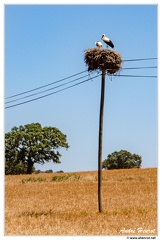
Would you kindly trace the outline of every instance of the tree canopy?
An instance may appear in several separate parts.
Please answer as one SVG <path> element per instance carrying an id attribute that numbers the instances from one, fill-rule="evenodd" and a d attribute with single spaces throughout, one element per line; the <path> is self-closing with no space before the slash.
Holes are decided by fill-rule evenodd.
<path id="1" fill-rule="evenodd" d="M 18 164 L 22 163 L 26 165 L 27 163 L 27 174 L 31 174 L 34 163 L 43 164 L 47 161 L 47 162 L 52 161 L 55 163 L 60 163 L 60 159 L 61 155 L 58 150 L 60 147 L 68 149 L 69 147 L 67 142 L 66 137 L 60 130 L 54 127 L 42 127 L 40 123 L 33 123 L 31 124 L 27 124 L 23 126 L 15 127 L 10 130 L 12 131 L 5 134 L 5 165 L 8 166 L 12 163 L 12 166 Z"/>
<path id="2" fill-rule="evenodd" d="M 116 169 L 133 168 L 140 168 L 142 161 L 142 157 L 136 154 L 132 154 L 129 152 L 125 150 L 122 150 L 118 152 L 116 151 L 111 154 L 108 155 L 106 159 L 102 162 L 102 168 L 107 169 Z"/>

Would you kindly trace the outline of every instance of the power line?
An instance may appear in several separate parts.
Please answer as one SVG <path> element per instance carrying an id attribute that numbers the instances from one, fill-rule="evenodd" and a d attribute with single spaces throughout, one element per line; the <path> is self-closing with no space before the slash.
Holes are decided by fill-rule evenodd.
<path id="1" fill-rule="evenodd" d="M 70 78 L 78 75 L 83 73 L 87 71 L 87 70 L 80 72 L 73 75 L 67 77 L 54 82 L 41 86 L 27 91 L 19 93 L 20 94 L 16 94 L 9 97 L 4 98 L 7 99 L 22 95 L 23 94 L 25 94 L 39 89 L 49 86 L 53 84 L 55 84 L 59 82 L 64 81 Z"/>
<path id="2" fill-rule="evenodd" d="M 130 59 L 126 60 L 128 59 L 124 60 L 123 61 L 123 62 L 134 61 L 139 61 L 150 60 L 154 60 L 158 58 L 140 58 L 138 59 Z"/>
<path id="3" fill-rule="evenodd" d="M 43 85 L 39 87 L 26 91 L 10 96 L 5 98 L 6 99 L 7 99 L 19 96 L 24 94 L 29 93 L 33 91 L 40 90 L 38 89 L 44 88 L 51 85 L 58 83 L 62 81 L 64 81 L 68 79 L 76 76 L 85 72 L 87 72 L 87 70 L 84 70 L 84 71 L 77 73 L 67 77 L 53 82 L 45 85 Z M 158 59 L 156 58 L 145 58 L 141 59 L 133 59 L 123 60 L 123 62 L 130 61 L 136 61 L 145 60 L 149 60 Z M 156 67 L 137 67 L 133 68 L 122 68 L 122 70 L 125 69 L 140 69 L 144 68 L 142 69 L 147 68 L 158 68 Z"/>
<path id="4" fill-rule="evenodd" d="M 4 104 L 6 104 L 17 101 L 23 99 L 28 98 L 32 96 L 38 95 L 38 94 L 46 92 L 60 87 L 64 86 L 68 84 L 79 80 L 83 78 L 88 77 L 88 75 L 84 75 L 84 76 L 78 78 L 65 83 L 59 85 L 51 88 L 49 89 L 44 90 L 33 94 L 28 95 L 24 97 L 19 98 L 14 100 L 9 101 Z"/>
<path id="5" fill-rule="evenodd" d="M 85 77 L 89 77 L 86 75 L 83 76 L 78 78 L 70 81 L 66 83 L 59 85 L 55 87 L 50 88 L 46 90 L 41 91 L 33 94 L 28 95 L 24 97 L 23 97 L 13 100 L 6 102 L 6 104 L 17 101 L 23 99 L 31 97 L 39 94 L 42 93 L 49 91 L 62 86 L 66 85 L 70 83 L 81 79 Z M 134 69 L 132 70 L 139 69 L 144 69 L 153 68 L 157 68 L 156 66 L 150 67 L 151 66 L 147 67 L 146 66 L 144 67 L 134 67 L 122 68 L 122 70 L 125 69 L 123 70 Z M 55 82 L 54 83 L 60 82 L 60 80 Z M 47 83 L 46 87 L 48 85 Z M 19 93 L 18 95 L 20 95 Z M 76 74 L 75 75 L 76 77 Z"/>
<path id="6" fill-rule="evenodd" d="M 87 79 L 78 83 L 51 93 L 35 98 L 27 101 L 16 104 L 7 107 L 5 108 L 9 108 L 24 104 L 30 102 L 46 97 L 56 93 L 60 92 L 78 85 L 88 81 L 99 76 L 99 75 L 96 76 L 92 78 L 90 76 L 90 72 L 89 74 L 90 79 Z M 26 91 L 16 94 L 6 98 L 7 99 L 15 97 L 38 90 L 39 89 L 52 85 L 76 76 L 85 72 L 88 72 L 88 70 L 86 70 L 81 72 L 80 72 L 67 77 L 59 80 L 42 86 Z M 59 85 L 42 91 L 35 93 L 13 100 L 6 102 L 6 104 L 20 100 L 26 98 L 34 96 L 42 93 L 47 92 L 52 90 L 66 85 L 88 76 L 88 75 L 85 75 L 81 77 L 75 79 Z M 115 75 L 113 76 L 124 77 L 129 77 L 152 78 L 157 78 L 157 76 L 153 75 L 128 75 L 118 74 L 120 75 Z M 122 70 L 141 69 L 149 69 L 158 68 L 155 66 L 145 66 L 141 67 L 130 67 L 122 68 Z M 125 61 L 138 61 L 149 60 L 158 59 L 156 58 L 143 58 L 139 59 L 132 59 L 122 60 Z"/>
<path id="7" fill-rule="evenodd" d="M 133 77 L 146 78 L 157 78 L 157 76 L 155 75 L 123 75 L 121 74 L 116 76 L 121 77 Z"/>
<path id="8" fill-rule="evenodd" d="M 101 76 L 101 74 L 98 75 L 92 78 L 88 79 L 85 80 L 75 84 L 59 90 L 45 95 L 32 99 L 27 101 L 16 104 L 6 107 L 5 108 L 5 109 L 13 107 L 27 103 L 34 101 L 39 99 L 44 98 L 48 96 L 52 95 L 65 90 L 81 84 L 91 80 L 99 76 Z"/>
<path id="9" fill-rule="evenodd" d="M 147 66 L 149 67 L 145 66 L 143 67 L 130 67 L 122 68 L 122 70 L 129 70 L 134 69 L 132 70 L 139 69 L 153 69 L 154 67 L 154 69 L 158 67 L 156 66 Z"/>
<path id="10" fill-rule="evenodd" d="M 47 92 L 60 87 L 68 84 L 72 82 L 73 82 L 77 81 L 85 77 L 88 77 L 88 75 L 83 75 L 85 76 L 80 77 L 65 83 L 59 85 L 45 90 L 35 93 L 22 97 L 12 100 L 6 102 L 5 104 L 12 103 L 10 102 L 15 102 L 20 100 L 34 96 L 42 93 Z M 122 70 L 125 69 L 123 70 L 134 69 L 132 70 L 137 69 L 153 68 L 157 68 L 156 66 L 150 67 L 152 66 L 147 67 L 147 66 L 143 67 L 134 67 L 122 68 Z M 120 76 L 128 76 L 132 77 L 132 74 L 131 76 L 129 75 L 117 75 Z M 29 92 L 34 91 L 34 90 L 35 89 L 24 92 L 25 93 Z M 68 77 L 61 80 L 61 81 L 70 78 Z M 19 93 L 21 94 L 17 94 L 16 96 L 22 95 L 23 93 Z M 59 81 L 55 81 L 54 83 L 60 82 L 60 79 Z M 73 76 L 79 75 L 77 74 L 81 74 L 79 73 L 74 75 Z M 50 85 L 52 84 L 48 84 L 45 86 Z M 84 72 L 86 71 L 82 71 L 82 73 Z M 146 76 L 141 76 L 144 77 Z M 8 99 L 10 98 L 5 98 Z M 134 77 L 136 77 L 135 75 Z M 154 77 L 153 75 L 152 77 Z M 37 89 L 39 89 L 38 87 Z"/>
<path id="11" fill-rule="evenodd" d="M 101 76 L 101 74 L 98 75 L 91 78 L 89 78 L 85 80 L 80 82 L 67 87 L 51 93 L 35 98 L 27 101 L 16 104 L 6 107 L 5 108 L 5 109 L 13 107 L 27 103 L 43 98 L 47 97 L 48 96 L 52 95 L 65 90 L 76 86 L 91 80 L 99 76 Z M 138 77 L 149 78 L 147 77 L 151 78 L 155 78 L 158 76 L 144 75 L 119 75 L 117 76 L 124 77 Z"/>

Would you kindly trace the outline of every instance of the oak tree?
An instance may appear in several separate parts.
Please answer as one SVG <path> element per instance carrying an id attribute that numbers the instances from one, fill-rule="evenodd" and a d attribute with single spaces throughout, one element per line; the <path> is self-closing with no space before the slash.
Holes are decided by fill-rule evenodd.
<path id="1" fill-rule="evenodd" d="M 118 152 L 116 151 L 111 154 L 108 155 L 106 159 L 102 162 L 102 168 L 107 169 L 119 169 L 136 168 L 140 168 L 142 161 L 142 157 L 137 154 L 132 154 L 129 152 L 125 150 L 122 150 Z"/>
<path id="2" fill-rule="evenodd" d="M 10 130 L 12 131 L 5 134 L 5 165 L 11 162 L 16 164 L 21 163 L 27 164 L 27 174 L 31 174 L 34 163 L 43 164 L 47 161 L 47 162 L 52 161 L 55 163 L 60 163 L 60 159 L 61 155 L 58 149 L 63 148 L 68 149 L 69 146 L 67 142 L 66 137 L 60 130 L 54 127 L 42 127 L 40 123 L 33 123 L 31 124 L 27 124 L 23 126 L 14 127 Z"/>

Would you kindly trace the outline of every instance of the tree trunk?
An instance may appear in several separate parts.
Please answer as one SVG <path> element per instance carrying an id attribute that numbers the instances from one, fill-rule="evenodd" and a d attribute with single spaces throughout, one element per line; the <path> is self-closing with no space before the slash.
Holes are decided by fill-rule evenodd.
<path id="1" fill-rule="evenodd" d="M 32 160 L 30 159 L 32 158 L 28 158 L 28 163 L 27 174 L 31 174 L 32 172 L 32 168 L 34 164 Z"/>
<path id="2" fill-rule="evenodd" d="M 106 71 L 104 70 L 102 71 L 102 75 L 101 92 L 100 109 L 99 126 L 99 138 L 98 155 L 98 206 L 99 212 L 102 212 L 102 143 L 103 127 L 103 121 L 104 105 L 104 100 L 105 84 L 105 79 Z"/>

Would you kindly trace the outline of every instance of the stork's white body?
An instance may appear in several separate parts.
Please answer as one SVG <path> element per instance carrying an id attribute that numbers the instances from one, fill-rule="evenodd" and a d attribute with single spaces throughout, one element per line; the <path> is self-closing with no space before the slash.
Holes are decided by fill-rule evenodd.
<path id="1" fill-rule="evenodd" d="M 100 48 L 102 47 L 102 43 L 98 41 L 96 42 L 95 43 L 98 48 Z"/>
<path id="2" fill-rule="evenodd" d="M 103 34 L 101 39 L 107 44 L 107 48 L 108 46 L 108 45 L 113 48 L 114 48 L 114 44 L 113 43 L 110 39 L 105 36 L 105 34 Z"/>

